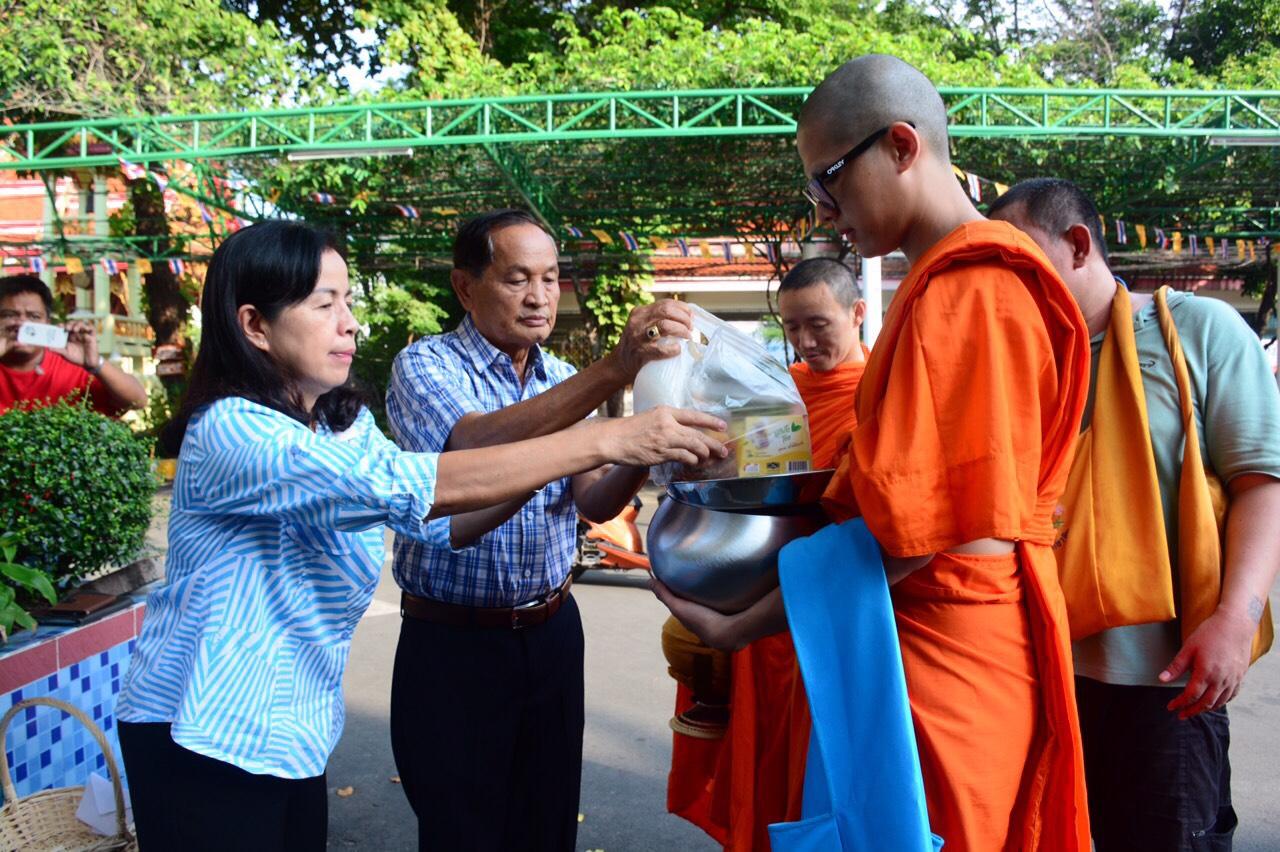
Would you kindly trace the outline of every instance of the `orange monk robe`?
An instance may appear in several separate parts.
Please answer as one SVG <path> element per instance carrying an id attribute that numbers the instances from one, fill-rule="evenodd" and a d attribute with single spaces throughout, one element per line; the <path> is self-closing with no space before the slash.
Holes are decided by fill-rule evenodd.
<path id="1" fill-rule="evenodd" d="M 1089 378 L 1088 333 L 1071 295 L 1032 240 L 1005 223 L 981 221 L 961 226 L 926 252 L 897 291 L 858 393 L 858 417 L 844 474 L 826 494 L 841 518 L 860 513 L 886 552 L 894 556 L 939 555 L 893 588 L 893 599 L 933 831 L 944 838 L 947 852 L 1066 850 L 1088 852 L 1090 840 L 1065 606 L 1055 573 L 1053 511 L 1064 490 Z M 944 551 L 984 537 L 1016 541 L 1016 551 L 1006 556 L 960 556 Z"/>
<path id="2" fill-rule="evenodd" d="M 730 719 L 727 732 L 722 740 L 698 740 L 676 734 L 668 790 L 668 809 L 699 826 L 728 849 L 737 852 L 769 849 L 768 824 L 799 820 L 810 728 L 808 705 L 789 632 L 766 637 L 733 654 Z M 829 467 L 848 442 L 854 423 L 854 396 L 866 362 L 845 364 L 821 374 L 802 364 L 790 368 L 808 411 L 815 469 Z M 677 713 L 688 709 L 692 699 L 685 686 L 677 686 Z"/>

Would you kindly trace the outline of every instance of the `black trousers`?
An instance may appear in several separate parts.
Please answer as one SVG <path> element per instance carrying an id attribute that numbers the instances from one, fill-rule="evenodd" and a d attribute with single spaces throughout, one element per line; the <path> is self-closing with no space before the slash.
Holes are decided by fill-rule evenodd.
<path id="1" fill-rule="evenodd" d="M 391 730 L 393 751 L 405 793 L 419 820 L 419 849 L 446 852 L 573 852 L 576 839 L 584 722 L 583 633 L 578 607 L 571 594 L 557 613 L 544 625 L 521 629 L 448 626 L 404 618 L 396 654 L 391 699 Z"/>
<path id="2" fill-rule="evenodd" d="M 119 723 L 119 735 L 141 852 L 323 852 L 326 847 L 328 815 L 327 785 L 325 775 L 299 780 L 252 774 L 230 764 L 187 750 L 172 741 L 169 723 Z"/>
<path id="3" fill-rule="evenodd" d="M 1203 713 L 1184 721 L 1165 708 L 1182 687 L 1126 686 L 1110 685 L 1088 678 L 1076 677 L 1077 699 L 1081 723 L 1092 834 L 1098 852 L 1229 852 L 1237 820 L 1230 798 L 1229 725 L 1225 709 Z"/>

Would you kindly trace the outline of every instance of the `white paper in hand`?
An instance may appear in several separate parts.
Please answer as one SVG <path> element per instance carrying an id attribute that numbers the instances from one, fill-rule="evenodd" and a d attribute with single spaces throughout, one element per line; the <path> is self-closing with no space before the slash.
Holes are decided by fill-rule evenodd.
<path id="1" fill-rule="evenodd" d="M 86 781 L 84 795 L 76 812 L 76 818 L 89 826 L 97 833 L 104 836 L 112 836 L 117 833 L 116 808 L 112 785 L 109 779 L 98 773 L 92 773 Z M 123 791 L 126 811 L 126 824 L 132 824 L 133 818 L 129 794 L 127 789 Z"/>
<path id="2" fill-rule="evenodd" d="M 17 340 L 20 344 L 37 346 L 56 349 L 61 349 L 66 347 L 68 340 L 68 333 L 63 329 L 56 326 L 41 323 L 25 322 L 19 328 Z"/>

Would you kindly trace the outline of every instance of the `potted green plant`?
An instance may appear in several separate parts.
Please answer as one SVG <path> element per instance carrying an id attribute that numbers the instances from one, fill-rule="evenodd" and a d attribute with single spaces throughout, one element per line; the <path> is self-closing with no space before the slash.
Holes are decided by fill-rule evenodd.
<path id="1" fill-rule="evenodd" d="M 149 525 L 156 482 L 150 466 L 150 443 L 119 421 L 102 416 L 79 402 L 63 402 L 48 406 L 19 406 L 0 414 L 0 520 L 0 530 L 7 530 L 5 564 L 24 571 L 4 571 L 6 592 L 0 592 L 0 602 L 22 603 L 20 595 L 46 591 L 27 571 L 41 572 L 54 588 L 65 590 L 86 576 L 109 566 L 124 566 L 137 556 Z M 15 616 L 14 623 L 30 627 L 29 623 Z"/>

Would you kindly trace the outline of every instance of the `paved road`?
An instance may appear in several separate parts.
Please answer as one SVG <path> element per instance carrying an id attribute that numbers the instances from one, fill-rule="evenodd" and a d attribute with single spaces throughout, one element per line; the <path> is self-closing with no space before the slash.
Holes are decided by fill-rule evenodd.
<path id="1" fill-rule="evenodd" d="M 612 852 L 700 852 L 719 848 L 699 831 L 665 812 L 665 787 L 671 736 L 666 724 L 675 692 L 659 648 L 659 631 L 666 612 L 634 575 L 604 575 L 575 587 L 586 632 L 587 729 L 578 849 Z M 395 774 L 388 734 L 390 675 L 399 622 L 396 587 L 386 571 L 374 604 L 357 630 L 345 684 L 349 715 L 345 734 L 329 764 L 330 789 L 352 786 L 352 796 L 330 798 L 330 849 L 339 850 L 413 850 L 417 836 L 413 816 L 398 786 L 390 780 Z M 1259 663 L 1241 697 L 1232 704 L 1234 791 L 1242 826 L 1237 835 L 1236 852 L 1277 852 L 1280 848 L 1280 744 L 1280 655 L 1279 651 Z"/>

